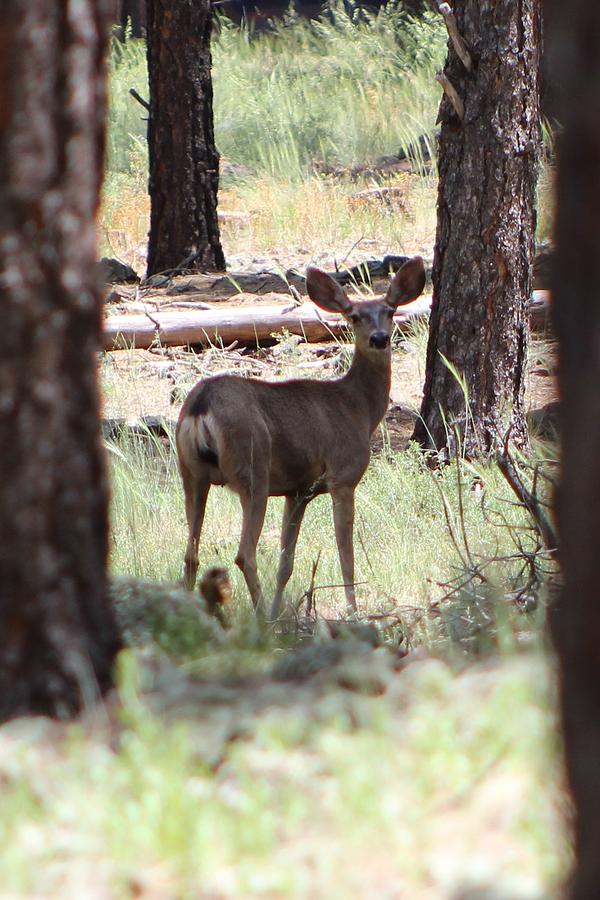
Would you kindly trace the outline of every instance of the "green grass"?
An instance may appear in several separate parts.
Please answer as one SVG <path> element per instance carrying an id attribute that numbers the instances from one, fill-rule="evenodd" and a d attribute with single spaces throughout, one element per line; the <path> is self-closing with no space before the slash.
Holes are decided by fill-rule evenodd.
<path id="1" fill-rule="evenodd" d="M 384 454 L 374 459 L 357 491 L 355 539 L 357 592 L 362 616 L 397 610 L 408 642 L 456 648 L 460 655 L 516 643 L 515 633 L 536 635 L 543 619 L 546 573 L 553 569 L 543 553 L 539 555 L 538 581 L 529 588 L 534 598 L 525 610 L 502 598 L 519 591 L 526 582 L 525 554 L 535 551 L 536 538 L 526 514 L 514 504 L 514 497 L 495 467 L 456 466 L 435 475 L 427 468 L 417 448 L 397 455 Z M 186 530 L 182 494 L 173 447 L 135 436 L 109 446 L 112 466 L 112 572 L 157 581 L 176 582 L 181 576 Z M 318 557 L 316 606 L 332 615 L 344 611 L 344 599 L 334 536 L 329 496 L 323 496 L 310 503 L 300 536 L 294 573 L 286 591 L 289 602 L 298 603 L 308 588 L 313 565 Z M 241 527 L 241 511 L 238 499 L 224 488 L 211 489 L 201 541 L 200 570 L 217 565 L 230 569 L 237 613 L 250 609 L 244 578 L 234 565 Z M 278 559 L 282 499 L 271 497 L 258 550 L 258 565 L 266 597 L 273 596 Z M 465 585 L 438 609 L 436 603 L 464 580 Z M 483 483 L 483 490 L 471 490 L 475 482 Z"/>
<path id="2" fill-rule="evenodd" d="M 358 17 L 347 12 L 339 2 L 317 22 L 301 20 L 278 25 L 258 35 L 223 20 L 212 45 L 215 129 L 218 148 L 226 160 L 251 167 L 258 174 L 286 180 L 302 178 L 312 161 L 351 163 L 364 162 L 402 149 L 418 154 L 416 139 L 425 134 L 434 150 L 433 130 L 440 93 L 433 76 L 444 58 L 446 37 L 440 17 L 428 12 L 422 21 L 405 16 L 399 4 L 390 4 L 375 15 L 366 13 Z M 131 86 L 148 96 L 144 42 L 129 42 L 123 45 L 114 39 L 111 61 L 108 171 L 113 172 L 138 172 L 145 131 L 144 110 L 127 92 Z"/>
<path id="3" fill-rule="evenodd" d="M 121 705 L 89 719 L 86 728 L 23 720 L 0 729 L 0 771 L 3 786 L 0 855 L 3 889 L 8 895 L 72 898 L 93 895 L 116 897 L 368 897 L 376 886 L 405 896 L 456 896 L 468 887 L 493 888 L 503 897 L 553 896 L 570 860 L 557 810 L 560 801 L 559 752 L 554 735 L 551 676 L 538 656 L 516 658 L 500 667 L 476 666 L 460 677 L 439 661 L 427 660 L 407 669 L 384 698 L 366 697 L 334 689 L 316 691 L 288 685 L 281 689 L 255 687 L 252 697 L 224 692 L 218 702 L 202 686 L 155 665 L 144 693 L 143 668 L 130 654 L 122 659 L 120 683 Z M 164 701 L 159 714 L 151 708 L 158 683 Z"/>

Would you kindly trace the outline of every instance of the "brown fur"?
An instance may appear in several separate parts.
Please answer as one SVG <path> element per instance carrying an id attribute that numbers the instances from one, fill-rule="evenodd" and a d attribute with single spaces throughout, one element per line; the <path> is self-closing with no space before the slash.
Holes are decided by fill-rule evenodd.
<path id="1" fill-rule="evenodd" d="M 177 427 L 177 449 L 184 488 L 189 535 L 185 561 L 185 584 L 191 589 L 195 582 L 198 564 L 198 543 L 208 491 L 212 485 L 226 485 L 239 495 L 243 511 L 243 528 L 236 562 L 243 572 L 255 607 L 262 607 L 262 594 L 256 568 L 256 546 L 262 527 L 268 496 L 286 496 L 277 587 L 271 615 L 277 616 L 285 586 L 291 574 L 297 536 L 307 503 L 320 492 L 332 494 L 335 530 L 348 604 L 355 610 L 353 540 L 354 492 L 369 462 L 369 440 L 388 407 L 391 372 L 391 350 L 389 344 L 395 307 L 420 295 L 425 281 L 423 262 L 418 256 L 406 263 L 394 278 L 384 299 L 352 303 L 334 279 L 317 269 L 307 270 L 307 285 L 310 298 L 326 310 L 341 312 L 354 330 L 355 352 L 349 372 L 338 380 L 292 380 L 274 383 L 224 374 L 200 381 L 191 391 L 182 408 Z"/>

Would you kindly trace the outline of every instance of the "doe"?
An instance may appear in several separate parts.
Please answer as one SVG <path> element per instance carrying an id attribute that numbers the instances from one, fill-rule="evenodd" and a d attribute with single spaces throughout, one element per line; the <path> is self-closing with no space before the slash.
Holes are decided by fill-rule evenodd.
<path id="1" fill-rule="evenodd" d="M 355 347 L 351 368 L 343 377 L 333 380 L 302 379 L 271 382 L 225 374 L 200 380 L 187 396 L 177 423 L 176 440 L 189 532 L 185 561 L 184 584 L 193 590 L 198 568 L 198 545 L 210 485 L 228 485 L 240 498 L 244 518 L 236 562 L 244 576 L 255 609 L 263 610 L 263 599 L 256 563 L 256 547 L 263 525 L 268 496 L 285 496 L 279 567 L 271 616 L 278 616 L 284 591 L 292 572 L 297 538 L 307 505 L 317 494 L 328 493 L 332 496 L 334 526 L 347 603 L 355 611 L 353 527 L 355 490 L 367 467 L 370 455 L 370 438 L 383 417 L 388 404 L 391 379 L 391 336 L 396 308 L 418 297 L 426 284 L 423 260 L 414 256 L 395 275 L 384 298 L 353 303 L 333 277 L 314 267 L 307 268 L 308 297 L 323 309 L 342 314 L 354 331 Z"/>

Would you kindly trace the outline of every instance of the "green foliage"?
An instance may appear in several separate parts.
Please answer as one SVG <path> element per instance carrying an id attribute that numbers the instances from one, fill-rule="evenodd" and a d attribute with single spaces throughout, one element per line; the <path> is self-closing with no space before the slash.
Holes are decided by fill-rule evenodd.
<path id="1" fill-rule="evenodd" d="M 225 158 L 243 162 L 269 174 L 295 176 L 313 160 L 351 164 L 412 147 L 423 132 L 431 137 L 439 95 L 433 76 L 443 53 L 443 34 L 436 17 L 428 14 L 422 22 L 405 17 L 398 5 L 390 4 L 375 15 L 365 12 L 353 18 L 339 2 L 317 22 L 297 21 L 292 27 L 277 24 L 270 33 L 252 35 L 225 24 L 214 48 L 215 107 L 217 142 Z"/>

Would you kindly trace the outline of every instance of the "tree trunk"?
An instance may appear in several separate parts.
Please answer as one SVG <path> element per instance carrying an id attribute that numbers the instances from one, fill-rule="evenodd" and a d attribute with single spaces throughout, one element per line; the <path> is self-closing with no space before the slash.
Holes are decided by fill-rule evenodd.
<path id="1" fill-rule="evenodd" d="M 95 354 L 100 342 L 101 295 L 92 278 L 95 255 L 95 219 L 102 167 L 105 105 L 103 61 L 110 8 L 96 0 L 79 0 L 78 4 L 30 0 L 7 0 L 0 8 L 0 301 L 3 344 L 0 369 L 0 719 L 27 713 L 69 715 L 109 686 L 118 639 L 106 590 L 107 524 L 107 491 L 104 454 L 101 442 Z"/>
<path id="2" fill-rule="evenodd" d="M 598 768 L 600 757 L 600 305 L 600 227 L 598 217 L 600 206 L 600 57 L 597 50 L 600 33 L 600 7 L 580 0 L 567 4 L 556 0 L 547 0 L 549 52 L 557 82 L 561 84 L 559 117 L 563 130 L 558 141 L 558 202 L 556 232 L 558 247 L 554 297 L 555 322 L 560 344 L 560 382 L 562 421 L 562 473 L 557 505 L 564 586 L 551 622 L 561 665 L 563 726 L 568 773 L 576 808 L 575 827 L 577 865 L 570 896 L 576 900 L 595 900 L 600 894 L 600 777 Z"/>
<path id="3" fill-rule="evenodd" d="M 524 393 L 528 335 L 527 309 L 531 292 L 535 215 L 534 208 L 539 142 L 539 92 L 540 14 L 538 0 L 497 0 L 472 0 L 455 6 L 458 28 L 470 49 L 473 67 L 469 74 L 450 45 L 445 72 L 465 105 L 462 121 L 445 94 L 438 114 L 442 123 L 439 151 L 438 221 L 433 276 L 433 301 L 421 417 L 412 436 L 424 446 L 440 453 L 442 459 L 462 451 L 469 457 L 495 449 L 510 426 L 513 440 L 525 447 L 528 441 L 524 407 Z"/>
<path id="4" fill-rule="evenodd" d="M 217 216 L 217 202 L 219 158 L 214 139 L 213 124 L 210 38 L 211 34 L 211 0 L 179 0 L 175 4 L 162 0 L 147 0 L 148 63 L 150 96 L 150 111 L 148 133 L 150 173 L 151 220 L 148 253 L 148 274 L 172 270 L 184 263 L 187 270 L 217 271 L 225 269 L 225 260 L 221 246 Z"/>

